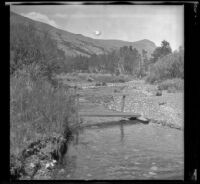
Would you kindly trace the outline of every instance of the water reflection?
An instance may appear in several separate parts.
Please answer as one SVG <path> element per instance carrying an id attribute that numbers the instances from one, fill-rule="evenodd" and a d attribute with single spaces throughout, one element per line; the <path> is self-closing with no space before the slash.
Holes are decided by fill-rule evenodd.
<path id="1" fill-rule="evenodd" d="M 75 138 L 75 145 L 78 145 L 79 141 L 79 131 L 81 130 L 77 131 L 76 132 L 74 136 Z"/>
<path id="2" fill-rule="evenodd" d="M 120 139 L 123 144 L 124 136 L 124 130 L 123 123 L 121 123 L 120 126 L 120 136 L 121 134 Z"/>
<path id="3" fill-rule="evenodd" d="M 79 143 L 79 135 L 83 133 L 85 130 L 92 129 L 103 130 L 101 129 L 113 128 L 111 127 L 115 128 L 119 127 L 120 133 L 120 142 L 123 143 L 124 141 L 125 134 L 124 130 L 124 126 L 128 126 L 142 123 L 136 120 L 121 120 L 119 121 L 103 122 L 101 123 L 93 124 L 81 127 L 77 130 L 74 133 L 74 139 L 73 143 L 74 145 L 78 145 Z"/>
<path id="4" fill-rule="evenodd" d="M 130 125 L 129 124 L 130 121 L 126 121 L 120 122 L 122 121 L 117 121 L 115 122 L 108 122 L 106 123 L 93 125 L 85 127 L 80 128 L 74 132 L 74 139 L 73 143 L 74 145 L 78 145 L 79 143 L 79 134 L 83 133 L 85 129 L 100 129 L 114 127 L 119 127 L 120 131 L 120 142 L 123 143 L 124 137 L 125 135 L 124 130 L 124 126 Z M 123 124 L 126 123 L 126 125 Z"/>

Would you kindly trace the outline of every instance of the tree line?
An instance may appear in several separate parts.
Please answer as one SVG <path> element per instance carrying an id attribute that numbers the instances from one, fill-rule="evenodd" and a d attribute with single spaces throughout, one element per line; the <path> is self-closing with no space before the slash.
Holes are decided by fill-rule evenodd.
<path id="1" fill-rule="evenodd" d="M 105 73 L 117 74 L 122 73 L 130 74 L 132 75 L 138 72 L 138 66 L 142 59 L 141 55 L 135 47 L 133 50 L 132 46 L 125 46 L 118 49 L 120 50 L 115 50 L 109 53 L 105 54 L 99 54 L 101 55 L 94 54 L 89 57 L 79 55 L 79 56 L 68 59 L 69 61 L 69 68 L 73 71 L 83 71 L 85 72 L 100 73 L 98 72 Z"/>
<path id="2" fill-rule="evenodd" d="M 132 75 L 138 77 L 142 77 L 147 76 L 153 73 L 156 73 L 160 75 L 164 71 L 165 74 L 168 70 L 168 78 L 179 77 L 183 77 L 183 63 L 184 59 L 183 54 L 183 48 L 181 48 L 177 51 L 172 52 L 171 48 L 170 43 L 163 39 L 160 46 L 155 49 L 150 58 L 148 58 L 148 52 L 143 49 L 141 53 L 136 49 L 131 46 L 125 46 L 106 54 L 102 54 L 98 55 L 94 54 L 89 57 L 79 55 L 79 56 L 68 58 L 67 67 L 68 65 L 68 72 L 75 71 L 89 72 L 96 73 L 109 73 L 118 75 L 121 74 L 127 74 Z M 160 71 L 158 72 L 158 67 Z"/>
<path id="3" fill-rule="evenodd" d="M 139 77 L 158 75 L 160 78 L 183 77 L 183 59 L 184 61 L 183 53 L 184 49 L 180 47 L 179 51 L 172 52 L 169 42 L 163 40 L 160 46 L 155 49 L 150 58 L 147 57 L 148 52 L 143 49 L 141 53 L 136 49 L 131 46 L 125 46 L 111 52 L 97 55 L 98 54 L 93 54 L 89 57 L 80 55 L 76 56 L 66 56 L 64 51 L 58 49 L 57 45 L 52 39 L 50 34 L 48 31 L 40 32 L 33 26 L 29 25 L 28 26 L 21 24 L 12 24 L 10 30 L 10 70 L 11 76 L 16 71 L 24 66 L 32 64 L 37 66 L 39 75 L 44 76 L 51 80 L 54 73 L 82 72 L 103 73 L 109 73 L 118 75 L 121 74 L 127 74 Z"/>

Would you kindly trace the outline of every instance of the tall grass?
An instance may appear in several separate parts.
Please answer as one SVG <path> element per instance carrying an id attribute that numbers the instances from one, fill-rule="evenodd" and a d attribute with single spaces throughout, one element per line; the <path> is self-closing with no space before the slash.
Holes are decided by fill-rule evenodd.
<path id="1" fill-rule="evenodd" d="M 70 126 L 68 125 L 76 120 L 75 113 L 75 105 L 74 98 L 73 94 L 62 86 L 56 89 L 46 79 L 42 78 L 33 79 L 31 75 L 29 70 L 26 68 L 13 75 L 10 79 L 10 150 L 11 154 L 17 155 L 31 142 L 35 141 L 45 136 L 51 135 L 54 133 L 62 134 L 65 128 Z M 68 119 L 70 121 L 65 121 Z"/>

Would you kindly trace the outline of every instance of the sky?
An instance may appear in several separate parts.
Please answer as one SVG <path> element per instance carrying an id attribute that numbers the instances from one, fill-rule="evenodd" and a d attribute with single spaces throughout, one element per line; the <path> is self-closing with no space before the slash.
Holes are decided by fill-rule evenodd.
<path id="1" fill-rule="evenodd" d="M 179 48 L 179 46 L 183 46 L 184 40 L 184 10 L 182 5 L 108 5 L 47 5 L 33 6 L 11 5 L 10 10 L 26 17 L 49 24 L 55 27 L 74 33 L 97 39 L 114 39 L 128 41 L 132 42 L 144 39 L 148 39 L 154 42 L 156 46 L 160 46 L 162 41 L 165 40 L 169 42 L 173 51 Z"/>

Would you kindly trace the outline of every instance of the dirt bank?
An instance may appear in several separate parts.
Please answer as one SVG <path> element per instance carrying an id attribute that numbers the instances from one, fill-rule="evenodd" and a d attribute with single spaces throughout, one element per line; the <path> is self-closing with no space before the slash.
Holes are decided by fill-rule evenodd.
<path id="1" fill-rule="evenodd" d="M 62 163 L 62 160 L 67 151 L 69 142 L 70 142 L 72 138 L 67 139 L 60 135 L 54 134 L 56 135 L 54 135 L 50 137 L 46 137 L 37 141 L 31 143 L 28 147 L 23 150 L 21 154 L 17 156 L 11 155 L 10 167 L 11 173 L 11 178 L 12 180 L 16 180 L 21 179 L 19 180 L 40 179 L 51 179 L 51 171 L 54 167 L 57 163 L 58 164 Z"/>

